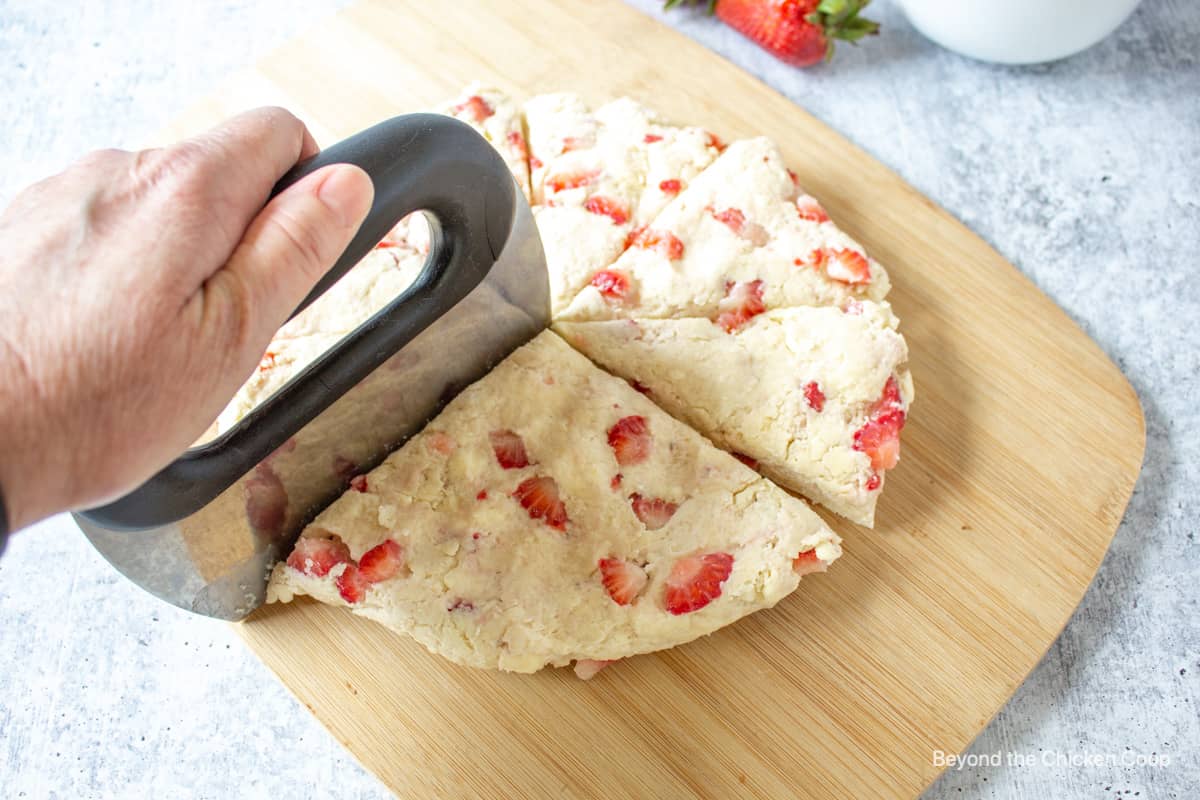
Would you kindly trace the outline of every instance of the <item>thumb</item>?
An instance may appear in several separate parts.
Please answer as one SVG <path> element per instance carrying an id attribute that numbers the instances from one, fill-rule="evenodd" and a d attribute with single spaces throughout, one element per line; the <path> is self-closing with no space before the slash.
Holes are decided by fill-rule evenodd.
<path id="1" fill-rule="evenodd" d="M 335 164 L 323 168 L 299 181 L 271 200 L 254 219 L 224 269 L 237 288 L 244 292 L 244 307 L 252 313 L 252 327 L 268 332 L 262 337 L 264 342 L 279 327 L 342 253 L 359 228 L 373 201 L 373 183 L 361 168 L 347 164 Z"/>

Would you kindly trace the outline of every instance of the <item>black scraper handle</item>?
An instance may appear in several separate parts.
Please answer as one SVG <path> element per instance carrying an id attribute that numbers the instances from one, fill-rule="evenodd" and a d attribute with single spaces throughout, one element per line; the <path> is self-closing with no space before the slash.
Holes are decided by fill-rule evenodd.
<path id="1" fill-rule="evenodd" d="M 310 173 L 333 163 L 352 163 L 366 170 L 374 183 L 375 197 L 368 215 L 345 252 L 293 314 L 301 312 L 367 254 L 401 218 L 417 210 L 427 210 L 431 229 L 430 257 L 424 272 L 399 301 L 374 317 L 249 414 L 225 436 L 187 452 L 130 494 L 108 505 L 81 513 L 84 518 L 109 529 L 142 529 L 169 524 L 194 513 L 220 494 L 471 292 L 484 279 L 506 244 L 517 202 L 515 182 L 502 158 L 480 135 L 464 123 L 442 115 L 414 114 L 392 118 L 333 146 L 292 169 L 274 188 L 272 197 Z"/>

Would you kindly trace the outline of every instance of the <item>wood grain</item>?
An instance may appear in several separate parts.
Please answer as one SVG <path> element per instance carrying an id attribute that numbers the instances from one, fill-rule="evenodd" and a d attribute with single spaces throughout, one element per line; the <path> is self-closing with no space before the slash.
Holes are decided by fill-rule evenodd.
<path id="1" fill-rule="evenodd" d="M 889 478 L 873 533 L 825 515 L 846 540 L 846 557 L 780 605 L 699 642 L 665 653 L 632 659 L 584 684 L 564 670 L 517 677 L 458 668 L 370 622 L 309 602 L 263 609 L 239 628 L 246 641 L 351 752 L 403 798 L 496 797 L 913 797 L 936 776 L 931 751 L 958 752 L 983 728 L 1057 636 L 1090 581 L 1124 512 L 1141 462 L 1145 432 L 1137 396 L 1113 364 L 1058 308 L 980 239 L 885 168 L 782 97 L 691 41 L 611 0 L 424 3 L 413 0 L 364 0 L 284 47 L 183 116 L 170 135 L 192 132 L 249 105 L 280 102 L 304 117 L 320 141 L 333 141 L 396 113 L 430 107 L 476 77 L 525 93 L 573 88 L 595 102 L 628 93 L 678 120 L 707 126 L 727 139 L 762 133 L 775 138 L 804 186 L 889 269 L 895 285 L 891 298 L 910 344 L 918 398 L 904 436 L 904 462 Z"/>

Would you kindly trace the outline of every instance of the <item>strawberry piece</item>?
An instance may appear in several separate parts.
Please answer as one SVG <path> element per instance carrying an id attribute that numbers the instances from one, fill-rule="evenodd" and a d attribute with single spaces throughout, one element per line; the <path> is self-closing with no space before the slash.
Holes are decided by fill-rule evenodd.
<path id="1" fill-rule="evenodd" d="M 763 281 L 757 280 L 750 282 L 726 283 L 726 297 L 718 304 L 718 315 L 714 322 L 728 333 L 732 333 L 747 323 L 750 319 L 766 310 L 763 300 Z"/>
<path id="2" fill-rule="evenodd" d="M 811 66 L 832 57 L 835 39 L 855 42 L 878 31 L 878 24 L 857 15 L 871 0 L 727 0 L 706 0 L 710 13 L 714 12 L 724 22 L 784 62 L 801 67 Z M 693 4 L 700 0 L 667 0 L 666 7 Z"/>
<path id="3" fill-rule="evenodd" d="M 482 97 L 475 95 L 470 97 L 462 103 L 455 106 L 454 111 L 456 115 L 463 115 L 477 123 L 481 123 L 496 112 Z"/>
<path id="4" fill-rule="evenodd" d="M 806 266 L 818 271 L 825 267 L 827 259 L 827 252 L 823 249 L 817 249 L 810 252 L 804 259 L 798 258 L 793 261 L 796 266 Z"/>
<path id="5" fill-rule="evenodd" d="M 682 188 L 682 182 L 678 179 L 668 179 L 660 182 L 659 189 L 664 193 L 674 195 L 678 194 Z"/>
<path id="6" fill-rule="evenodd" d="M 729 208 L 719 212 L 715 211 L 711 211 L 713 217 L 718 221 L 723 223 L 734 233 L 740 235 L 745 221 L 745 214 L 739 209 L 733 208 Z"/>
<path id="7" fill-rule="evenodd" d="M 617 463 L 622 466 L 643 462 L 648 458 L 651 448 L 651 438 L 647 421 L 645 417 L 634 415 L 621 418 L 607 432 L 608 445 L 613 449 Z"/>
<path id="8" fill-rule="evenodd" d="M 367 551 L 359 558 L 358 571 L 361 577 L 369 583 L 377 583 L 391 578 L 401 573 L 406 564 L 403 547 L 393 540 L 389 539 Z"/>
<path id="9" fill-rule="evenodd" d="M 802 219 L 818 223 L 828 222 L 830 219 L 825 211 L 813 197 L 807 195 L 803 195 L 796 199 L 796 205 L 799 216 Z"/>
<path id="10" fill-rule="evenodd" d="M 822 412 L 824 407 L 825 397 L 817 382 L 813 381 L 805 385 L 804 390 L 804 396 L 809 406 L 817 412 Z"/>
<path id="11" fill-rule="evenodd" d="M 363 576 L 355 564 L 349 563 L 337 578 L 335 583 L 340 596 L 347 602 L 353 604 L 360 602 L 364 597 L 371 584 Z"/>
<path id="12" fill-rule="evenodd" d="M 260 361 L 258 368 L 259 373 L 268 371 L 276 366 L 276 353 L 267 350 Z"/>
<path id="13" fill-rule="evenodd" d="M 595 143 L 594 137 L 590 135 L 585 137 L 565 137 L 562 142 L 562 148 L 560 152 L 563 153 L 592 147 Z"/>
<path id="14" fill-rule="evenodd" d="M 662 140 L 662 136 L 655 134 L 646 134 L 644 138 L 644 143 L 651 144 Z"/>
<path id="15" fill-rule="evenodd" d="M 825 261 L 826 272 L 830 278 L 852 285 L 869 284 L 871 281 L 870 264 L 864 255 L 854 250 L 846 249 L 839 249 L 829 254 Z"/>
<path id="16" fill-rule="evenodd" d="M 852 298 L 847 300 L 841 310 L 845 314 L 854 316 L 861 315 L 863 310 L 863 306 L 862 302 Z"/>
<path id="17" fill-rule="evenodd" d="M 263 462 L 256 467 L 253 473 L 244 483 L 245 509 L 248 521 L 256 533 L 268 539 L 275 539 L 282 533 L 283 525 L 286 519 L 289 500 L 287 492 L 281 480 L 268 463 Z"/>
<path id="18" fill-rule="evenodd" d="M 892 410 L 902 410 L 902 400 L 900 394 L 898 382 L 894 375 L 888 377 L 880 398 L 872 408 L 873 414 L 883 411 Z"/>
<path id="19" fill-rule="evenodd" d="M 578 659 L 573 668 L 575 675 L 582 680 L 589 680 L 610 664 L 615 663 L 616 659 L 612 660 Z"/>
<path id="20" fill-rule="evenodd" d="M 748 467 L 754 470 L 758 470 L 759 466 L 758 460 L 739 452 L 732 452 L 731 455 L 736 459 Z"/>
<path id="21" fill-rule="evenodd" d="M 448 611 L 462 611 L 467 612 L 474 611 L 475 607 L 473 603 L 462 598 L 456 598 L 447 608 Z"/>
<path id="22" fill-rule="evenodd" d="M 799 179 L 797 174 L 792 170 L 789 167 L 786 171 L 793 185 L 794 189 L 799 189 Z"/>
<path id="23" fill-rule="evenodd" d="M 453 453 L 457 446 L 457 444 L 451 436 L 442 431 L 431 431 L 426 434 L 426 442 L 429 448 L 438 453 L 447 456 Z"/>
<path id="24" fill-rule="evenodd" d="M 618 202 L 610 198 L 600 195 L 592 195 L 584 204 L 584 208 L 591 213 L 609 217 L 615 225 L 622 225 L 628 221 L 628 211 Z"/>
<path id="25" fill-rule="evenodd" d="M 556 482 L 550 477 L 536 476 L 527 479 L 517 486 L 512 495 L 527 512 L 532 519 L 539 519 L 549 526 L 557 530 L 564 531 L 568 520 L 566 509 L 560 498 Z"/>
<path id="26" fill-rule="evenodd" d="M 488 493 L 486 489 L 479 491 L 476 496 L 476 501 L 482 501 L 488 499 Z"/>
<path id="27" fill-rule="evenodd" d="M 610 481 L 610 488 L 614 491 L 618 490 L 620 487 L 624 476 L 620 473 L 616 473 Z"/>
<path id="28" fill-rule="evenodd" d="M 710 132 L 706 132 L 706 142 L 707 146 L 715 148 L 719 153 L 725 150 L 727 145 L 717 136 Z"/>
<path id="29" fill-rule="evenodd" d="M 626 272 L 619 270 L 601 270 L 594 275 L 590 284 L 598 290 L 602 296 L 609 300 L 614 300 L 618 301 L 626 299 L 631 296 L 631 278 Z"/>
<path id="30" fill-rule="evenodd" d="M 369 489 L 367 477 L 366 475 L 355 475 L 349 482 L 350 487 L 355 491 L 361 493 L 366 493 Z"/>
<path id="31" fill-rule="evenodd" d="M 622 606 L 631 604 L 645 587 L 649 579 L 644 569 L 636 563 L 616 558 L 605 558 L 599 560 L 598 564 L 603 585 L 613 601 Z"/>
<path id="32" fill-rule="evenodd" d="M 814 549 L 799 553 L 793 562 L 793 569 L 798 575 L 802 577 L 809 574 L 827 571 L 829 565 L 818 557 Z"/>
<path id="33" fill-rule="evenodd" d="M 648 228 L 640 228 L 630 234 L 626 242 L 627 247 L 635 246 L 644 249 L 655 250 L 670 261 L 678 260 L 683 257 L 684 249 L 683 242 L 672 233 Z"/>
<path id="34" fill-rule="evenodd" d="M 529 159 L 530 167 L 535 170 L 540 169 L 545 165 L 543 163 L 537 156 L 530 154 Z"/>
<path id="35" fill-rule="evenodd" d="M 678 504 L 669 502 L 660 498 L 647 498 L 637 493 L 630 495 L 631 506 L 634 513 L 648 530 L 658 530 L 667 524 L 678 508 Z"/>
<path id="36" fill-rule="evenodd" d="M 669 613 L 677 615 L 693 612 L 704 607 L 722 595 L 721 584 L 731 575 L 734 559 L 732 555 L 719 552 L 687 556 L 677 561 L 672 568 L 665 585 L 665 607 Z"/>
<path id="37" fill-rule="evenodd" d="M 294 548 L 286 562 L 289 567 L 311 577 L 325 577 L 336 564 L 351 562 L 350 548 L 336 535 L 324 530 L 324 536 L 311 536 L 298 539 Z"/>
<path id="38" fill-rule="evenodd" d="M 512 430 L 505 429 L 489 432 L 489 440 L 498 463 L 505 470 L 522 468 L 528 466 L 530 462 L 522 438 Z"/>
<path id="39" fill-rule="evenodd" d="M 545 180 L 545 185 L 551 192 L 556 192 L 583 187 L 595 182 L 599 175 L 598 170 L 588 172 L 561 173 L 548 176 Z"/>
<path id="40" fill-rule="evenodd" d="M 869 456 L 872 468 L 877 471 L 892 469 L 898 462 L 900 448 L 899 435 L 905 423 L 905 412 L 897 410 L 888 410 L 869 420 L 854 434 L 853 449 L 865 453 Z"/>
<path id="41" fill-rule="evenodd" d="M 630 379 L 628 382 L 633 389 L 644 395 L 649 396 L 651 392 L 650 388 L 639 381 L 635 379 Z"/>
<path id="42" fill-rule="evenodd" d="M 872 473 L 865 483 L 865 487 L 866 491 L 875 491 L 879 489 L 882 483 L 882 479 L 878 473 Z"/>
<path id="43" fill-rule="evenodd" d="M 383 249 L 394 248 L 399 247 L 399 243 L 385 239 L 378 242 L 375 246 L 376 249 Z"/>
<path id="44" fill-rule="evenodd" d="M 518 131 L 512 131 L 507 134 L 506 139 L 508 143 L 522 158 L 529 158 L 529 153 L 526 141 L 522 133 Z"/>

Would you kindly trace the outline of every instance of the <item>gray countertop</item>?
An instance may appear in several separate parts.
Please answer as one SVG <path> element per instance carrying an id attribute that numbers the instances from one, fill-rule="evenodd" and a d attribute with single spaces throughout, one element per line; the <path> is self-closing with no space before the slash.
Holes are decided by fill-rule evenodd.
<path id="1" fill-rule="evenodd" d="M 1200 784 L 1200 654 L 1196 486 L 1200 481 L 1200 350 L 1196 332 L 1200 303 L 1200 5 L 1186 0 L 1148 0 L 1113 37 L 1074 59 L 1034 68 L 993 67 L 954 56 L 921 39 L 892 4 L 882 0 L 870 9 L 884 24 L 884 35 L 860 48 L 843 47 L 834 63 L 810 72 L 788 69 L 717 23 L 687 11 L 668 15 L 671 23 L 778 89 L 876 156 L 986 239 L 1054 298 L 1121 367 L 1142 398 L 1148 437 L 1144 470 L 1112 549 L 1078 611 L 1043 661 L 969 750 L 972 754 L 1033 753 L 1032 765 L 978 765 L 948 773 L 929 790 L 927 798 L 1189 798 Z M 0 565 L 0 785 L 5 798 L 197 797 L 384 797 L 388 795 L 246 650 L 230 628 L 162 605 L 111 572 L 68 519 L 59 517 L 16 535 Z M 342 2 L 314 0 L 226 0 L 220 3 L 45 3 L 40 0 L 0 0 L 0 81 L 4 84 L 0 201 L 92 147 L 136 145 L 200 94 Z M 1157 766 L 1123 764 L 1151 754 L 1168 758 Z M 636 6 L 657 16 L 658 0 L 632 0 Z"/>

